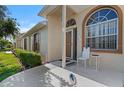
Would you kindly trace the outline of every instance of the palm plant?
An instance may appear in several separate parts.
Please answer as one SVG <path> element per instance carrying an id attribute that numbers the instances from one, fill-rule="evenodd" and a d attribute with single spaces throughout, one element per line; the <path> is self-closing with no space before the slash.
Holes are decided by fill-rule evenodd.
<path id="1" fill-rule="evenodd" d="M 16 19 L 12 18 L 8 18 L 3 22 L 5 22 L 3 26 L 3 29 L 5 33 L 4 36 L 7 37 L 12 36 L 14 39 L 15 37 L 19 32 L 19 27 L 18 29 L 19 24 L 17 24 Z"/>
<path id="2" fill-rule="evenodd" d="M 15 38 L 15 37 L 19 32 L 19 28 L 18 27 L 19 25 L 16 21 L 16 19 L 8 17 L 7 18 L 7 14 L 8 10 L 6 6 L 4 6 L 0 5 L 0 37 L 4 37 L 6 39 L 8 37 L 12 38 L 11 37 Z"/>
<path id="3" fill-rule="evenodd" d="M 8 8 L 6 6 L 2 5 L 0 5 L 0 20 L 5 20 L 3 19 L 7 16 L 8 10 Z"/>

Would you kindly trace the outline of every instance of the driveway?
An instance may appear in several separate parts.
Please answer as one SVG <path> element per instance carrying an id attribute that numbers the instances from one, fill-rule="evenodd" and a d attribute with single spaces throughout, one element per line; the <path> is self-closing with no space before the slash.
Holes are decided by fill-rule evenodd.
<path id="1" fill-rule="evenodd" d="M 76 77 L 77 82 L 76 85 L 73 86 L 77 87 L 104 87 L 106 86 L 102 84 L 97 82 L 84 77 L 74 73 L 68 70 L 61 68 L 50 63 L 48 64 L 47 64 L 40 66 L 27 70 L 26 70 L 15 75 L 11 76 L 8 78 L 1 82 L 0 81 L 0 86 L 3 87 L 67 87 L 65 86 L 70 87 L 72 86 L 70 83 L 69 77 L 70 73 L 73 73 Z"/>

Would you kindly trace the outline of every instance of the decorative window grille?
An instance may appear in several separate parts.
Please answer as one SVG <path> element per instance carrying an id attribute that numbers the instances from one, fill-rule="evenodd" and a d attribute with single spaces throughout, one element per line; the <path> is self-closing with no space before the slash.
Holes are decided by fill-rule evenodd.
<path id="1" fill-rule="evenodd" d="M 77 24 L 76 23 L 75 19 L 71 19 L 66 22 L 66 27 L 72 26 Z"/>
<path id="2" fill-rule="evenodd" d="M 108 8 L 110 9 L 101 9 L 98 11 L 97 11 L 90 16 L 85 27 L 85 33 L 86 47 L 88 47 L 88 46 L 92 48 L 92 49 L 101 50 L 99 49 L 104 50 L 114 50 L 118 49 L 118 15 L 115 10 Z"/>

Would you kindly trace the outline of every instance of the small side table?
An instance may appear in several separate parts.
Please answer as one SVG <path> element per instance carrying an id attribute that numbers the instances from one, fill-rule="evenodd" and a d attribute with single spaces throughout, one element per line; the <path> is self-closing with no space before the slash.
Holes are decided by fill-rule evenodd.
<path id="1" fill-rule="evenodd" d="M 95 57 L 96 61 L 95 63 L 96 67 L 96 72 L 98 69 L 98 59 L 99 55 L 97 54 L 92 54 L 92 57 Z"/>

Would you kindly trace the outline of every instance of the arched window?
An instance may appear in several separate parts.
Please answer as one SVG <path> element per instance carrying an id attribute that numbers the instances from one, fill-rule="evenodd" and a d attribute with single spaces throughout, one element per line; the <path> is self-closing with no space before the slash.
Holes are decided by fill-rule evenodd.
<path id="1" fill-rule="evenodd" d="M 117 50 L 118 48 L 118 15 L 117 11 L 111 8 L 107 8 L 107 7 L 105 8 L 101 8 L 95 11 L 89 15 L 87 20 L 85 24 L 85 43 L 86 47 L 91 47 L 91 49 L 98 50 Z"/>
<path id="2" fill-rule="evenodd" d="M 71 19 L 66 22 L 66 27 L 72 26 L 77 24 L 76 23 L 75 19 Z"/>
<path id="3" fill-rule="evenodd" d="M 101 9 L 97 11 L 90 15 L 90 18 L 88 20 L 87 25 L 90 25 L 95 24 L 101 22 L 107 21 L 113 19 L 118 18 L 118 15 L 115 10 L 114 10 L 110 8 L 105 8 L 107 9 Z"/>

